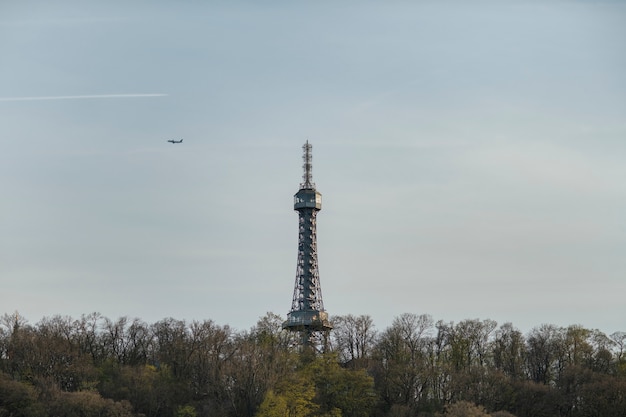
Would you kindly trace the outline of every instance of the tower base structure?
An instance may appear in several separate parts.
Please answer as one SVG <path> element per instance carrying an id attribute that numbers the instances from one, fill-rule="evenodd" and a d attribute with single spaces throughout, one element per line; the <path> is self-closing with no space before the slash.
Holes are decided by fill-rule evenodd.
<path id="1" fill-rule="evenodd" d="M 287 319 L 282 325 L 283 329 L 300 333 L 300 346 L 305 350 L 313 349 L 321 352 L 326 350 L 328 342 L 328 336 L 332 326 L 328 318 L 328 313 L 324 311 L 310 310 L 301 311 L 292 311 L 288 314 Z"/>

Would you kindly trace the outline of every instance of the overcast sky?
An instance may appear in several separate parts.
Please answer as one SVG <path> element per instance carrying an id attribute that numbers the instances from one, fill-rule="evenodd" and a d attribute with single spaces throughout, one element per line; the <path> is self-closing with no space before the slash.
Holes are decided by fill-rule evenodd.
<path id="1" fill-rule="evenodd" d="M 430 314 L 437 320 L 492 319 L 527 331 L 546 322 L 561 326 L 577 324 L 611 333 L 626 328 L 626 3 L 615 1 L 206 1 L 59 1 L 53 2 L 3 1 L 0 9 L 0 314 L 18 311 L 33 324 L 46 316 L 99 312 L 112 319 L 127 316 L 153 322 L 169 316 L 190 321 L 207 319 L 245 331 L 268 311 L 287 316 L 295 282 L 298 230 L 292 201 L 302 179 L 302 144 L 308 139 L 313 146 L 313 178 L 324 199 L 318 218 L 318 252 L 324 304 L 330 315 L 368 314 L 381 331 L 402 313 Z M 184 143 L 173 145 L 165 141 L 182 138 Z"/>

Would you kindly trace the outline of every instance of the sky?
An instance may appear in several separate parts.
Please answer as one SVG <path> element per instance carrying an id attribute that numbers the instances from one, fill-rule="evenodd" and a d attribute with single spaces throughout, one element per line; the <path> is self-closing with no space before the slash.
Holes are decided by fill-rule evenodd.
<path id="1" fill-rule="evenodd" d="M 302 180 L 302 146 L 307 139 L 313 146 L 313 179 L 325 199 L 317 220 L 319 269 L 325 308 L 330 315 L 369 315 L 381 332 L 403 313 L 429 314 L 436 320 L 490 319 L 528 331 L 543 324 L 580 325 L 609 334 L 626 329 L 626 3 L 618 1 L 265 1 L 0 1 L 0 314 L 18 312 L 31 323 L 56 315 L 76 317 L 96 311 L 111 319 L 126 316 L 152 323 L 167 317 L 189 321 L 209 319 L 243 332 L 269 311 L 286 317 L 291 305 L 296 270 L 298 223 L 292 200 Z M 184 143 L 173 145 L 166 140 L 183 138 Z"/>

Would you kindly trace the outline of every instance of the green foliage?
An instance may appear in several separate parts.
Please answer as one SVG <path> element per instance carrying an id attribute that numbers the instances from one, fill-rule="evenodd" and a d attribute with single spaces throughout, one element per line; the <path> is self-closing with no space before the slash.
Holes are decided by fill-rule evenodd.
<path id="1" fill-rule="evenodd" d="M 334 415 L 340 410 L 342 417 L 368 417 L 377 400 L 374 388 L 374 380 L 363 370 L 353 370 L 340 367 L 334 354 L 326 354 L 319 357 L 305 368 L 302 372 L 314 381 L 317 393 L 316 397 L 322 413 Z"/>
<path id="2" fill-rule="evenodd" d="M 269 390 L 259 408 L 256 417 L 303 417 L 316 416 L 319 406 L 314 402 L 315 392 L 315 388 L 311 381 L 303 377 L 300 373 L 295 373 L 281 382 L 277 387 L 277 392 Z"/>
<path id="3" fill-rule="evenodd" d="M 176 411 L 175 416 L 176 417 L 197 417 L 197 413 L 194 407 L 189 405 L 185 405 L 187 406 L 179 406 Z"/>
<path id="4" fill-rule="evenodd" d="M 259 407 L 256 417 L 289 417 L 289 409 L 287 403 L 287 399 L 282 395 L 276 395 L 273 390 L 268 390 L 263 401 Z"/>
<path id="5" fill-rule="evenodd" d="M 240 417 L 430 417 L 440 415 L 543 417 L 621 416 L 626 408 L 626 332 L 607 334 L 575 325 L 563 328 L 545 324 L 524 335 L 508 322 L 498 328 L 493 320 L 465 320 L 458 323 L 435 322 L 429 315 L 403 314 L 387 329 L 377 333 L 369 316 L 334 318 L 335 331 L 329 338 L 331 349 L 325 354 L 301 353 L 293 347 L 298 336 L 281 328 L 282 317 L 269 313 L 260 319 L 255 327 L 245 332 L 237 332 L 208 320 L 188 322 L 168 318 L 152 324 L 123 317 L 112 321 L 96 313 L 74 319 L 54 315 L 32 326 L 17 313 L 0 317 L 0 417 L 50 417 L 55 416 L 144 417 Z"/>
<path id="6" fill-rule="evenodd" d="M 102 398 L 97 392 L 82 391 L 84 392 L 59 392 L 49 404 L 49 412 L 51 416 L 78 417 L 132 417 L 131 405 L 127 402 L 116 402 L 110 399 Z"/>
<path id="7" fill-rule="evenodd" d="M 107 397 L 120 401 L 125 400 L 132 404 L 135 411 L 150 416 L 156 415 L 162 410 L 173 409 L 174 403 L 172 396 L 178 391 L 177 386 L 173 380 L 168 367 L 164 366 L 159 369 L 152 365 L 134 366 L 120 366 L 114 362 L 106 361 L 101 368 L 101 381 L 99 385 L 100 392 Z"/>
<path id="8" fill-rule="evenodd" d="M 444 416 L 449 417 L 489 417 L 489 414 L 486 413 L 484 407 L 476 405 L 472 403 L 464 401 L 460 401 L 449 405 L 445 407 L 445 411 Z"/>
<path id="9" fill-rule="evenodd" d="M 368 417 L 376 401 L 373 379 L 362 370 L 353 370 L 342 368 L 337 361 L 335 355 L 321 355 L 304 362 L 301 367 L 278 383 L 275 390 L 269 390 L 257 413 L 257 417 L 274 417 L 281 416 L 294 417 L 298 416 L 335 417 Z"/>
<path id="10" fill-rule="evenodd" d="M 36 390 L 28 384 L 12 380 L 8 375 L 0 372 L 0 417 L 10 416 L 13 417 L 36 417 L 44 415 L 44 407 L 38 403 Z"/>
<path id="11" fill-rule="evenodd" d="M 287 405 L 288 415 L 291 417 L 305 417 L 314 415 L 320 407 L 314 401 L 316 393 L 314 385 L 311 380 L 300 373 L 294 373 L 293 375 L 280 383 L 278 387 Z"/>

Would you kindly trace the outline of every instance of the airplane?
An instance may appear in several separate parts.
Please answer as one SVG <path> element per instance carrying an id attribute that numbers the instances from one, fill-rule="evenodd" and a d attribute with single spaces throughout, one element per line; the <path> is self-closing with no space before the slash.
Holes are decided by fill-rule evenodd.
<path id="1" fill-rule="evenodd" d="M 177 141 L 175 140 L 169 140 L 166 142 L 169 142 L 173 144 L 182 143 L 183 141 L 183 139 L 181 139 Z"/>

